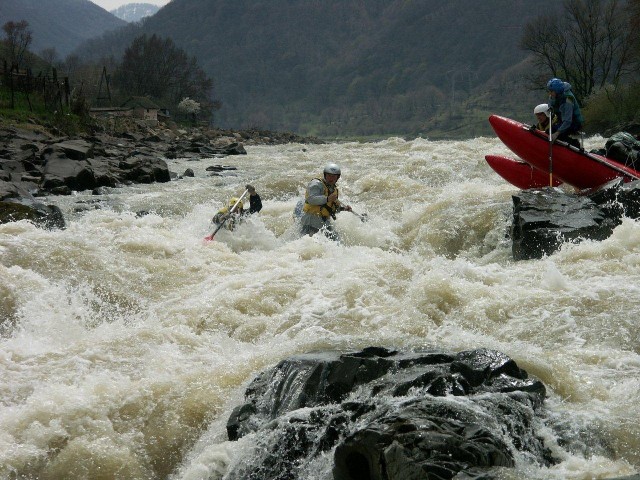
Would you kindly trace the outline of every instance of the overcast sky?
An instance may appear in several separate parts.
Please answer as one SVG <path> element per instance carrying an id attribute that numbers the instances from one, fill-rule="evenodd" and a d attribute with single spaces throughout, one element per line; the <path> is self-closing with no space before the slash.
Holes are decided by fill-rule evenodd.
<path id="1" fill-rule="evenodd" d="M 94 3 L 98 5 L 108 11 L 115 9 L 123 5 L 131 3 L 148 3 L 160 6 L 166 5 L 171 0 L 90 0 Z"/>

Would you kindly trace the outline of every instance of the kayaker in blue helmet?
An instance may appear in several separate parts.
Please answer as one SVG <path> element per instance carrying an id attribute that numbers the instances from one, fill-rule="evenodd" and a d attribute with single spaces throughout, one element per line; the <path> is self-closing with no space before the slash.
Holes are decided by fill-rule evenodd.
<path id="1" fill-rule="evenodd" d="M 584 120 L 577 100 L 571 90 L 571 86 L 568 82 L 564 82 L 558 78 L 552 78 L 547 83 L 547 89 L 549 93 L 549 104 L 559 116 L 560 125 L 556 131 L 552 134 L 552 141 L 559 139 L 579 148 L 581 144 L 575 139 L 570 137 L 570 135 L 578 133 L 584 124 Z"/>

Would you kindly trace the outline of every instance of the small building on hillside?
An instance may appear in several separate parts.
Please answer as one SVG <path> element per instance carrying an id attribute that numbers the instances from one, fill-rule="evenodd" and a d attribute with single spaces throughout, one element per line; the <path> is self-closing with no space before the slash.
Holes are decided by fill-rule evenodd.
<path id="1" fill-rule="evenodd" d="M 123 116 L 127 116 L 130 114 L 130 110 L 119 107 L 93 107 L 89 109 L 89 114 L 95 117 L 103 118 Z"/>
<path id="2" fill-rule="evenodd" d="M 128 110 L 130 110 L 132 117 L 145 120 L 145 121 L 156 122 L 158 121 L 158 113 L 161 108 L 150 99 L 146 97 L 132 96 L 127 101 L 122 104 L 121 108 Z"/>

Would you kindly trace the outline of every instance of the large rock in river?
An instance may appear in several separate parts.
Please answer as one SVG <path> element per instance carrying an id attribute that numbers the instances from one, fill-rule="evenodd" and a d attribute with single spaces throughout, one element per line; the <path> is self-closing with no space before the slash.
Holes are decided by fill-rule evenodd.
<path id="1" fill-rule="evenodd" d="M 301 479 L 318 458 L 333 451 L 333 477 L 337 480 L 407 480 L 467 478 L 491 478 L 492 467 L 514 467 L 514 454 L 518 449 L 545 466 L 554 461 L 545 447 L 534 420 L 545 398 L 545 387 L 541 382 L 528 376 L 512 359 L 498 352 L 484 349 L 455 353 L 442 351 L 437 349 L 405 353 L 379 348 L 369 348 L 362 351 L 349 353 L 329 352 L 299 355 L 285 360 L 259 375 L 246 389 L 246 402 L 234 410 L 227 423 L 228 439 L 235 440 L 255 432 L 253 453 L 232 469 L 225 478 L 231 480 Z"/>
<path id="2" fill-rule="evenodd" d="M 640 181 L 625 183 L 619 178 L 595 189 L 576 193 L 568 193 L 559 188 L 530 189 L 521 191 L 513 197 L 513 217 L 510 233 L 512 241 L 512 253 L 515 260 L 537 259 L 555 252 L 566 242 L 577 243 L 587 239 L 600 241 L 609 237 L 615 227 L 621 223 L 624 216 L 635 219 L 640 218 Z"/>

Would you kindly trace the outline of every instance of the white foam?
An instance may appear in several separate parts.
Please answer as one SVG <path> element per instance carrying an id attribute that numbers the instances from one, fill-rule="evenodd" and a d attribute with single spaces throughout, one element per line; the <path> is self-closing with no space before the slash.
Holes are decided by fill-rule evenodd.
<path id="1" fill-rule="evenodd" d="M 148 457 L 160 463 L 174 445 L 187 452 L 204 428 L 211 426 L 187 461 L 170 460 L 188 479 L 208 474 L 215 478 L 227 467 L 234 446 L 224 443 L 224 421 L 254 374 L 292 354 L 323 348 L 357 349 L 373 344 L 408 349 L 433 345 L 456 350 L 484 347 L 502 350 L 546 382 L 551 396 L 550 408 L 568 424 L 598 425 L 597 436 L 614 442 L 619 460 L 566 451 L 564 461 L 552 470 L 520 463 L 530 477 L 623 475 L 637 459 L 640 426 L 631 422 L 638 370 L 640 246 L 639 223 L 626 219 L 607 241 L 569 245 L 545 260 L 513 262 L 505 235 L 511 215 L 511 196 L 515 191 L 490 169 L 483 158 L 486 153 L 510 155 L 497 140 L 490 138 L 451 142 L 392 138 L 381 142 L 247 148 L 248 155 L 224 159 L 239 169 L 221 177 L 209 177 L 205 167 L 220 161 L 170 161 L 173 171 L 193 167 L 196 177 L 163 184 L 141 185 L 116 190 L 102 198 L 103 208 L 73 214 L 75 202 L 95 199 L 89 193 L 46 199 L 61 206 L 69 222 L 67 230 L 45 231 L 23 222 L 0 225 L 0 310 L 4 335 L 0 346 L 0 463 L 26 476 L 65 471 L 81 472 L 92 447 L 104 455 L 95 466 L 107 471 L 117 465 L 117 455 L 125 455 L 128 471 L 153 477 Z M 336 220 L 340 245 L 321 236 L 299 238 L 291 213 L 306 184 L 330 160 L 342 165 L 341 198 L 369 218 L 366 223 L 345 211 Z M 263 197 L 264 209 L 233 232 L 221 231 L 211 243 L 202 241 L 212 230 L 210 217 L 250 181 Z"/>

